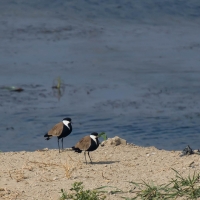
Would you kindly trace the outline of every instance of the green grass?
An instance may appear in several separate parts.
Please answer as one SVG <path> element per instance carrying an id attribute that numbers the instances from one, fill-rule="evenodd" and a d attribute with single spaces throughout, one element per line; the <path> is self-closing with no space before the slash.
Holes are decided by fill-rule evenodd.
<path id="1" fill-rule="evenodd" d="M 142 200 L 163 200 L 170 199 L 171 197 L 171 192 L 170 194 L 171 189 L 167 186 L 169 186 L 169 184 L 167 185 L 161 184 L 163 185 L 154 185 L 154 183 L 149 184 L 145 182 L 139 183 L 129 182 L 135 185 L 138 190 L 134 192 L 136 195 L 136 197 L 132 198 L 128 198 L 124 197 L 124 199 L 129 200 L 141 199 Z"/>
<path id="2" fill-rule="evenodd" d="M 171 184 L 173 185 L 173 189 L 175 190 L 174 194 L 177 196 L 183 197 L 187 197 L 189 199 L 198 199 L 200 196 L 200 177 L 199 172 L 197 175 L 194 171 L 194 174 L 192 176 L 190 175 L 186 178 L 182 177 L 180 173 L 175 170 L 174 170 L 176 173 L 176 178 L 174 179 L 172 179 Z"/>
<path id="3" fill-rule="evenodd" d="M 60 200 L 103 200 L 107 197 L 100 192 L 96 190 L 84 190 L 83 188 L 82 182 L 75 182 L 72 186 L 69 193 L 61 189 L 61 195 Z"/>
<path id="4" fill-rule="evenodd" d="M 200 175 L 195 173 L 192 176 L 190 175 L 186 178 L 182 176 L 179 172 L 173 169 L 176 173 L 175 178 L 171 178 L 173 179 L 167 184 L 158 185 L 154 185 L 153 183 L 149 184 L 145 182 L 139 183 L 130 182 L 130 183 L 135 185 L 138 190 L 134 192 L 137 195 L 133 198 L 128 198 L 124 197 L 124 199 L 129 200 L 141 199 L 142 200 L 161 200 L 176 199 L 179 197 L 184 197 L 185 199 L 196 200 L 200 198 Z"/>
<path id="5" fill-rule="evenodd" d="M 104 141 L 108 139 L 106 138 L 108 138 L 106 133 L 104 132 L 100 133 L 98 136 L 99 138 L 102 137 Z"/>
<path id="6" fill-rule="evenodd" d="M 102 200 L 106 199 L 105 194 L 110 194 L 123 193 L 125 197 L 125 195 L 129 192 L 133 193 L 134 198 L 121 197 L 122 199 L 129 200 L 163 200 L 176 199 L 180 197 L 184 199 L 192 200 L 196 200 L 200 199 L 200 174 L 195 172 L 187 177 L 183 177 L 179 172 L 173 169 L 175 173 L 175 178 L 173 178 L 166 184 L 156 185 L 153 183 L 149 183 L 143 182 L 139 183 L 131 182 L 129 183 L 134 185 L 134 190 L 126 192 L 116 188 L 112 191 L 102 191 L 101 189 L 109 187 L 109 186 L 104 186 L 98 188 L 94 190 L 84 190 L 83 187 L 82 182 L 75 182 L 70 190 L 69 194 L 61 188 L 61 195 L 60 200 Z M 113 187 L 110 186 L 111 188 L 115 188 Z"/>

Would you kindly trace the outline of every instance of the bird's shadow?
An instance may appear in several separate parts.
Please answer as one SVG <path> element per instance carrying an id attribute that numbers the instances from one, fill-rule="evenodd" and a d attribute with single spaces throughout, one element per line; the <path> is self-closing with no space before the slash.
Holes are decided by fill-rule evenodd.
<path id="1" fill-rule="evenodd" d="M 89 163 L 91 162 L 87 163 L 92 165 L 93 164 L 108 164 L 119 163 L 121 161 L 100 161 L 99 162 L 95 162 Z M 86 165 L 86 162 L 85 163 Z"/>

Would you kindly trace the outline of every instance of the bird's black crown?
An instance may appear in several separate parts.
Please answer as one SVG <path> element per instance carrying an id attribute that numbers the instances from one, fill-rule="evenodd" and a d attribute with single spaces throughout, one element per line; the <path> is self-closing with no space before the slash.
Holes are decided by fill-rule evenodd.
<path id="1" fill-rule="evenodd" d="M 70 122 L 71 122 L 71 118 L 66 118 L 62 119 Z"/>
<path id="2" fill-rule="evenodd" d="M 94 132 L 92 133 L 91 134 L 91 135 L 98 136 L 98 133 Z"/>

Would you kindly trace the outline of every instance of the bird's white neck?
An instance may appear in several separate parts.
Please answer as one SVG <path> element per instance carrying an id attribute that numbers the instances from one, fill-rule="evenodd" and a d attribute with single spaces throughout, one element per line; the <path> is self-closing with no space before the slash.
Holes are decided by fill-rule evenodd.
<path id="1" fill-rule="evenodd" d="M 90 135 L 90 137 L 97 145 L 97 140 L 96 136 L 92 135 Z"/>
<path id="2" fill-rule="evenodd" d="M 66 120 L 63 120 L 63 124 L 69 128 L 70 131 L 70 129 L 69 124 L 70 122 Z"/>

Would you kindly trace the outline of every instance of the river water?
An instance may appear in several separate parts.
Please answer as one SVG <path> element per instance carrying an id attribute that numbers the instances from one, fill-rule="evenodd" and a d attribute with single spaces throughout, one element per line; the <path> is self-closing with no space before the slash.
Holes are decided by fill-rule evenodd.
<path id="1" fill-rule="evenodd" d="M 125 139 L 130 143 L 142 146 L 154 146 L 160 149 L 175 150 L 182 150 L 188 144 L 194 149 L 200 148 L 200 129 L 199 125 L 200 115 L 200 9 L 200 1 L 170 1 L 146 0 L 140 1 L 120 0 L 94 1 L 33 0 L 25 1 L 9 0 L 5 1 L 0 0 L 0 151 L 18 151 L 23 150 L 32 151 L 43 148 L 57 148 L 57 141 L 55 137 L 49 141 L 45 141 L 43 136 L 52 126 L 66 117 L 71 117 L 73 122 L 73 131 L 70 136 L 64 139 L 64 147 L 72 147 L 80 138 L 93 132 L 106 132 L 109 138 L 117 135 Z M 6 86 L 14 86 L 24 88 L 23 92 L 14 92 L 4 88 Z M 58 77 L 62 80 L 62 87 L 60 91 L 51 88 L 57 83 Z"/>

